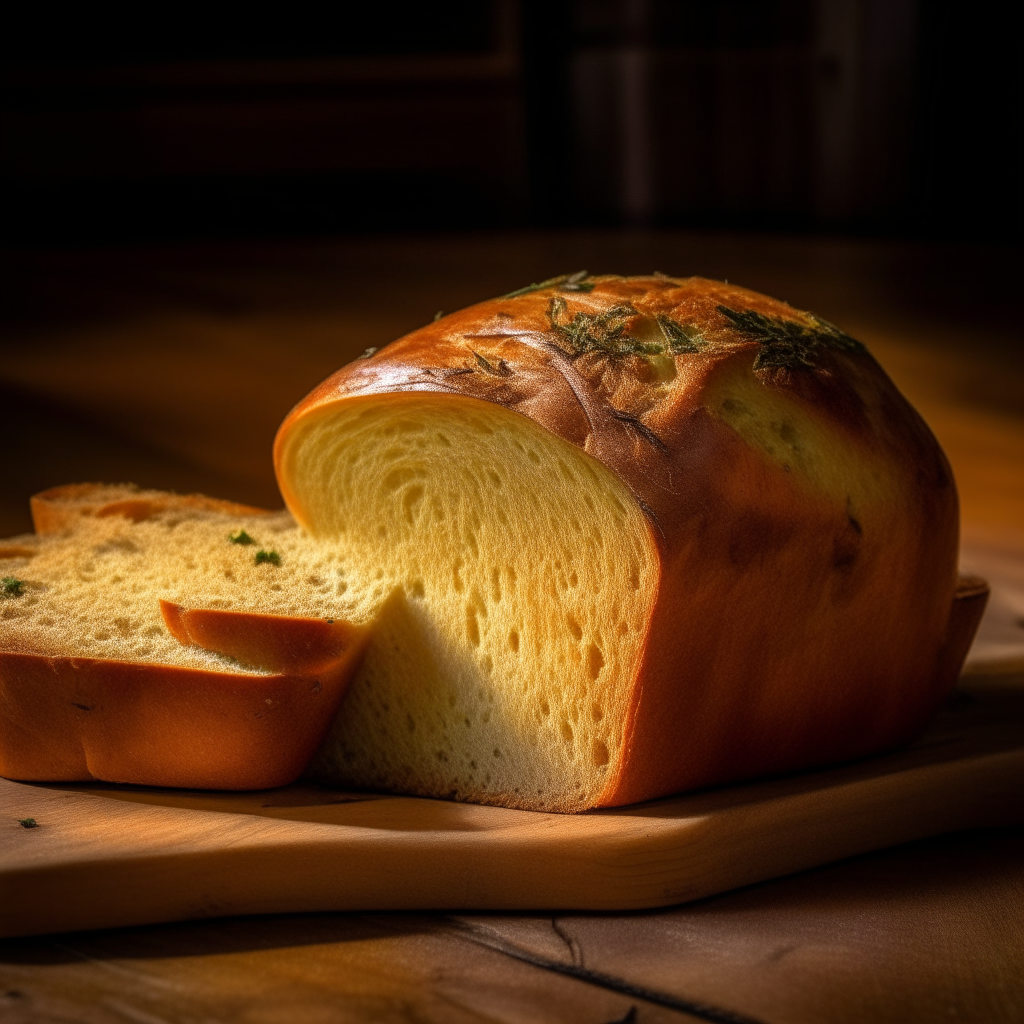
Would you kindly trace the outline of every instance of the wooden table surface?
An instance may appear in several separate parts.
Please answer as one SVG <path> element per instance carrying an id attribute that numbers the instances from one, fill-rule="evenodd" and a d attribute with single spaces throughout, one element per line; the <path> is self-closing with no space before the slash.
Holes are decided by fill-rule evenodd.
<path id="1" fill-rule="evenodd" d="M 276 506 L 268 448 L 280 418 L 315 383 L 370 345 L 380 345 L 446 311 L 556 273 L 574 270 L 700 274 L 734 280 L 814 310 L 864 340 L 929 422 L 950 456 L 960 486 L 965 536 L 995 551 L 1024 552 L 1024 359 L 1015 307 L 1018 275 L 1009 252 L 990 248 L 712 234 L 564 233 L 197 245 L 127 250 L 18 251 L 0 255 L 0 376 L 5 474 L 0 494 L 0 537 L 29 529 L 27 495 L 50 485 L 87 479 L 126 480 Z M 944 836 L 658 912 L 560 915 L 327 914 L 237 919 L 0 942 L 0 1021 L 24 1022 L 586 1021 L 944 1022 L 1024 1020 L 1024 831 L 1004 829 Z"/>

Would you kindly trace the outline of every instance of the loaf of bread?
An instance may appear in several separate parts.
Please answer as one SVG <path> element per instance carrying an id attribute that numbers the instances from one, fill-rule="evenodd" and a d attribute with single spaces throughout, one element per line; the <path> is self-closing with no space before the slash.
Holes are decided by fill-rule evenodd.
<path id="1" fill-rule="evenodd" d="M 336 784 L 560 811 L 621 805 L 703 786 L 863 756 L 901 743 L 919 729 L 951 686 L 964 653 L 963 630 L 950 622 L 957 574 L 958 502 L 950 468 L 934 436 L 861 344 L 822 319 L 741 287 L 698 278 L 575 276 L 538 284 L 441 318 L 345 367 L 314 390 L 284 421 L 274 447 L 279 486 L 298 523 L 390 594 L 341 712 L 310 770 Z"/>
<path id="2" fill-rule="evenodd" d="M 700 279 L 595 277 L 576 273 L 452 314 L 348 365 L 313 391 L 284 421 L 275 443 L 275 466 L 289 513 L 269 513 L 210 499 L 90 485 L 58 489 L 32 502 L 38 533 L 0 545 L 0 773 L 17 778 L 90 779 L 228 788 L 279 785 L 303 771 L 332 784 L 564 812 L 628 804 L 693 788 L 864 756 L 904 742 L 927 720 L 956 677 L 984 602 L 984 587 L 968 588 L 955 603 L 958 504 L 950 468 L 929 430 L 860 343 L 813 315 L 736 286 Z"/>

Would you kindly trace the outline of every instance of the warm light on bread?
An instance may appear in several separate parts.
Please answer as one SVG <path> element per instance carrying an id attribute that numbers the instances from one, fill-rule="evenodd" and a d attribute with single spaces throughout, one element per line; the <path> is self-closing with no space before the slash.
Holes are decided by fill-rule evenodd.
<path id="1" fill-rule="evenodd" d="M 956 677 L 947 642 L 956 575 L 957 498 L 949 466 L 932 435 L 863 346 L 821 319 L 745 289 L 701 279 L 588 277 L 574 274 L 454 313 L 337 372 L 293 411 L 279 432 L 274 455 L 282 493 L 298 521 L 324 544 L 336 544 L 388 601 L 348 698 L 312 768 L 335 783 L 548 809 L 571 810 L 635 802 L 693 787 L 865 755 L 902 742 L 922 725 Z"/>
<path id="2" fill-rule="evenodd" d="M 861 344 L 814 315 L 733 285 L 693 278 L 588 276 L 576 273 L 449 315 L 345 367 L 313 391 L 284 421 L 275 443 L 275 466 L 289 512 L 271 513 L 215 499 L 94 484 L 58 488 L 32 499 L 37 534 L 0 543 L 0 774 L 30 779 L 89 779 L 230 788 L 281 785 L 304 771 L 333 784 L 558 811 L 628 804 L 702 786 L 865 756 L 897 745 L 918 731 L 954 683 L 984 603 L 985 589 L 976 585 L 955 600 L 958 508 L 951 471 L 933 435 Z"/>
<path id="3" fill-rule="evenodd" d="M 513 804 L 576 807 L 595 804 L 620 756 L 631 681 L 657 591 L 657 551 L 650 524 L 623 483 L 601 464 L 519 414 L 461 397 L 445 401 L 411 392 L 387 402 L 361 399 L 304 420 L 282 455 L 282 471 L 291 481 L 299 516 L 344 548 L 345 560 L 371 574 L 381 594 L 394 594 L 378 620 L 361 676 L 315 769 L 352 785 L 392 788 Z"/>

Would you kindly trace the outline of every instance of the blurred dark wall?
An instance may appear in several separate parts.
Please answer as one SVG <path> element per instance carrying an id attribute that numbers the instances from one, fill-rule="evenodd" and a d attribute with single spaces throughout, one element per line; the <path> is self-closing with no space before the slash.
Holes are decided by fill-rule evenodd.
<path id="1" fill-rule="evenodd" d="M 431 4 L 339 5 L 332 11 L 298 5 L 239 14 L 186 5 L 149 5 L 134 15 L 28 9 L 5 15 L 0 130 L 0 209 L 5 239 L 17 243 L 140 238 L 534 225 L 628 224 L 850 231 L 935 237 L 1013 238 L 1021 226 L 1021 69 L 1008 16 L 988 1 L 967 5 L 939 0 L 439 0 Z"/>

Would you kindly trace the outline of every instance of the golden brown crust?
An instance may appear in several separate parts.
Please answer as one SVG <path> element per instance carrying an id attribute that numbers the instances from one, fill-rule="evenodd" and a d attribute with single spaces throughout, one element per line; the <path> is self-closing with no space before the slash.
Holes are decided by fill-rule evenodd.
<path id="1" fill-rule="evenodd" d="M 604 462 L 631 486 L 668 536 L 687 511 L 670 479 L 692 468 L 694 448 L 708 440 L 703 399 L 711 381 L 735 373 L 754 374 L 760 383 L 810 408 L 837 430 L 869 448 L 912 448 L 928 481 L 941 490 L 950 484 L 949 467 L 928 430 L 862 346 L 819 318 L 745 288 L 700 278 L 677 280 L 661 276 L 630 278 L 607 276 L 590 279 L 590 291 L 561 292 L 556 285 L 514 297 L 489 300 L 442 318 L 345 367 L 326 380 L 294 409 L 279 429 L 276 452 L 296 419 L 323 405 L 359 395 L 413 391 L 463 394 L 517 410 Z M 882 392 L 885 434 L 868 421 L 863 390 Z M 574 350 L 571 333 L 586 334 L 587 323 L 572 327 L 578 316 L 590 317 L 589 341 Z M 737 327 L 735 313 L 746 318 L 750 331 Z M 621 321 L 619 338 L 607 337 Z M 607 318 L 616 309 L 626 310 L 623 316 Z"/>
<path id="2" fill-rule="evenodd" d="M 159 665 L 0 652 L 0 776 L 27 781 L 102 781 L 191 788 L 260 789 L 288 784 L 299 776 L 319 745 L 338 707 L 351 671 L 346 663 L 314 675 L 265 675 L 213 672 Z"/>
<path id="3" fill-rule="evenodd" d="M 284 443 L 293 427 L 311 412 L 355 397 L 415 391 L 469 396 L 520 412 L 603 462 L 627 484 L 654 526 L 661 554 L 661 583 L 631 701 L 624 756 L 600 803 L 611 806 L 763 772 L 780 771 L 867 754 L 902 741 L 922 723 L 952 682 L 940 656 L 956 579 L 958 505 L 951 471 L 934 437 L 864 347 L 825 321 L 768 297 L 719 281 L 656 277 L 564 279 L 522 294 L 491 300 L 449 315 L 340 370 L 311 393 L 283 422 L 275 447 L 280 488 L 295 517 L 304 521 L 302 502 L 280 470 Z M 816 465 L 800 473 L 801 445 L 787 437 L 791 419 L 817 435 Z M 761 414 L 764 444 L 743 435 L 741 392 Z"/>
<path id="4" fill-rule="evenodd" d="M 229 656 L 244 664 L 275 672 L 308 675 L 336 671 L 340 663 L 353 661 L 362 651 L 369 637 L 369 629 L 340 619 L 322 619 L 209 609 L 190 609 L 162 599 L 160 605 L 164 621 L 172 635 L 183 644 L 192 644 L 206 650 Z"/>
<path id="5" fill-rule="evenodd" d="M 74 527 L 76 520 L 83 516 L 102 517 L 121 515 L 138 523 L 162 512 L 173 510 L 192 510 L 242 516 L 266 515 L 271 513 L 266 510 L 199 494 L 180 495 L 172 492 L 144 490 L 131 484 L 111 485 L 92 483 L 61 485 L 30 497 L 30 507 L 36 534 L 58 533 Z"/>

